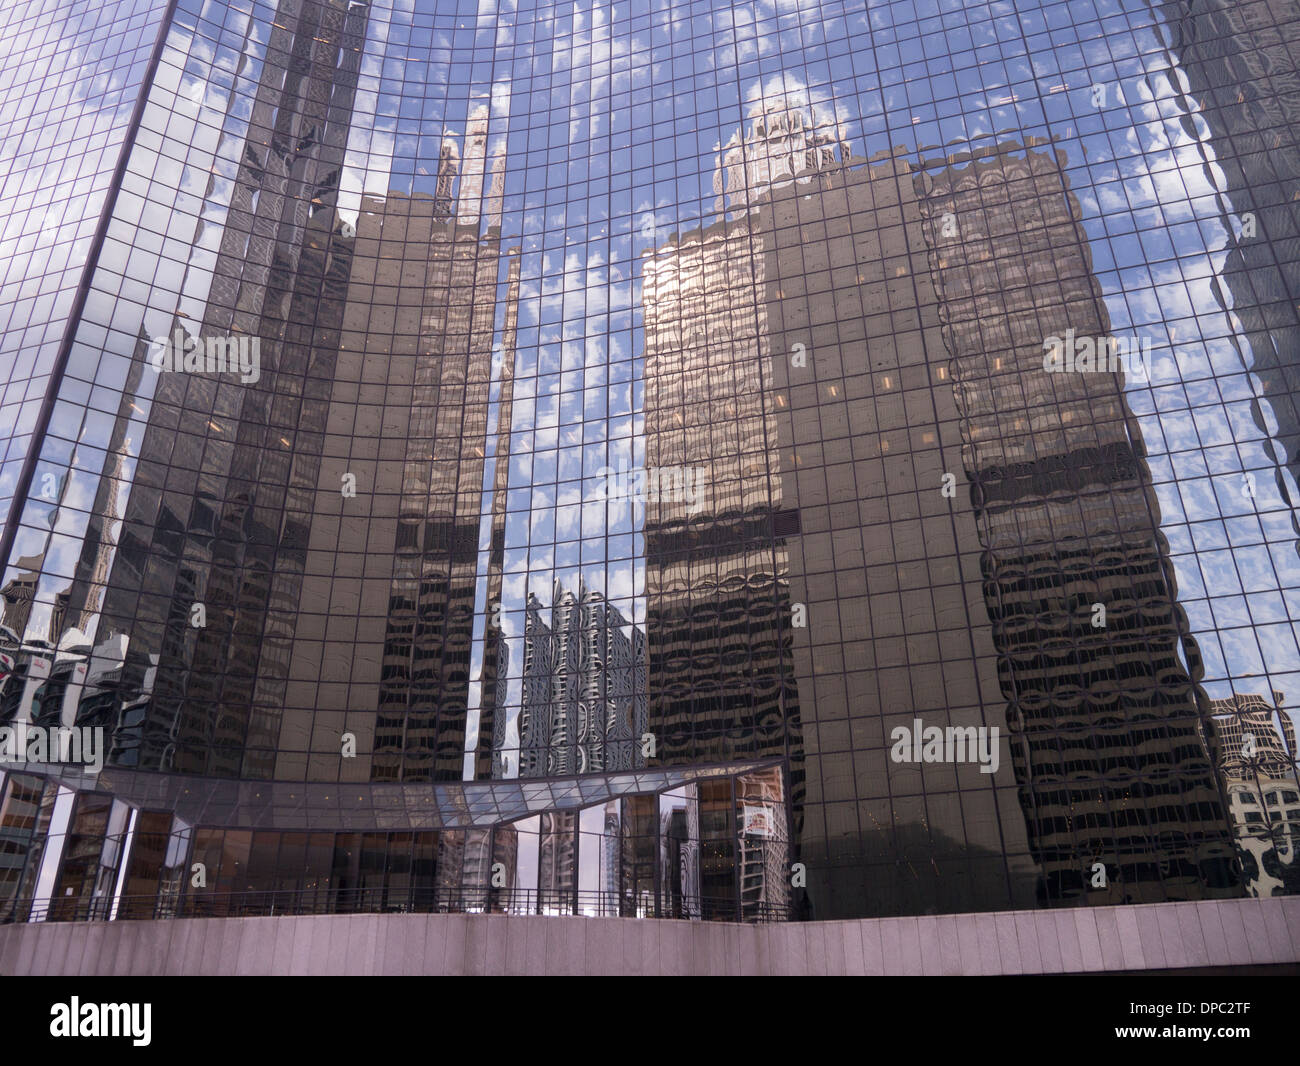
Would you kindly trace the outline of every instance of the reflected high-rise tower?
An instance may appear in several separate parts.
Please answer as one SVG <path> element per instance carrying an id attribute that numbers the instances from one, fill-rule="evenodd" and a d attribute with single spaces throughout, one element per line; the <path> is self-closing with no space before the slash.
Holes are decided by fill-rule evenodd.
<path id="1" fill-rule="evenodd" d="M 223 294 L 231 304 L 263 307 L 262 318 L 205 323 L 203 330 L 261 331 L 262 375 L 250 385 L 163 374 L 142 450 L 143 484 L 164 457 L 194 450 L 201 473 L 193 499 L 168 491 L 168 537 L 143 546 L 134 533 L 146 527 L 143 508 L 159 506 L 157 493 L 133 492 L 100 633 L 125 632 L 142 591 L 166 605 L 157 648 L 137 632 L 127 654 L 124 688 L 149 686 L 148 705 L 119 727 L 116 745 L 146 767 L 297 780 L 460 780 L 464 757 L 478 542 L 498 295 L 499 219 L 480 188 L 459 191 L 454 213 L 434 195 L 364 197 L 354 222 L 342 217 L 323 194 L 303 220 L 290 197 L 282 209 L 299 227 L 258 222 L 280 202 L 274 196 L 249 194 L 248 231 L 274 233 L 241 257 L 235 249 L 243 226 L 227 230 Z M 257 188 L 274 178 L 248 160 L 242 173 Z M 341 611 L 363 620 L 344 633 L 335 617 Z M 346 137 L 316 129 L 326 147 Z M 196 603 L 203 608 L 202 625 L 191 624 Z M 489 673 L 495 669 L 496 644 L 487 651 Z"/>
<path id="2" fill-rule="evenodd" d="M 1041 896 L 1051 902 L 1085 892 L 1094 903 L 1238 895 L 1219 788 L 1198 725 L 1210 707 L 1196 685 L 1201 663 L 1181 608 L 1140 428 L 1124 395 L 1125 374 L 1103 361 L 1093 369 L 1050 371 L 1044 362 L 1055 337 L 1086 336 L 1105 354 L 1111 329 L 1060 153 L 1007 144 L 919 173 L 925 229 L 960 418 L 963 472 L 970 483 L 981 552 L 980 559 L 1021 802 L 1035 857 L 1042 867 Z"/>
<path id="3" fill-rule="evenodd" d="M 141 766 L 224 775 L 272 776 L 288 676 L 292 630 L 286 622 L 304 579 L 311 503 L 320 474 L 328 401 L 320 384 L 333 376 L 352 256 L 336 217 L 339 176 L 350 127 L 368 8 L 310 3 L 275 27 L 268 48 L 287 65 L 288 76 L 261 79 L 210 278 L 210 298 L 201 324 L 176 316 L 168 334 L 256 339 L 261 360 L 256 382 L 230 376 L 160 373 L 147 413 L 131 400 L 151 373 L 141 336 L 115 427 L 115 439 L 141 434 L 138 464 L 104 600 L 99 639 L 122 633 L 131 637 L 121 678 L 125 688 L 152 692 L 141 722 L 124 722 L 118 750 L 137 750 Z M 88 581 L 101 566 L 98 552 L 82 552 Z M 211 256 L 194 250 L 192 270 L 202 270 Z M 121 491 L 111 477 L 100 491 Z M 133 626 L 141 610 L 149 623 Z"/>
<path id="4" fill-rule="evenodd" d="M 797 532 L 796 515 L 783 495 L 771 385 L 774 361 L 785 356 L 771 345 L 761 214 L 745 209 L 765 196 L 772 185 L 830 156 L 829 139 L 792 109 L 758 108 L 745 139 L 733 138 L 719 164 L 713 188 L 737 208 L 737 218 L 679 235 L 645 259 L 643 284 L 646 470 L 651 481 L 671 483 L 696 478 L 696 492 L 649 494 L 645 509 L 647 623 L 651 726 L 663 760 L 708 762 L 740 757 L 790 757 L 799 776 L 799 709 L 788 620 L 791 613 L 787 535 Z"/>
<path id="5" fill-rule="evenodd" d="M 1296 766 L 1297 736 L 1291 717 L 1279 709 L 1284 705 L 1283 693 L 1273 692 L 1270 699 L 1251 693 L 1212 701 L 1213 715 L 1206 723 L 1207 743 L 1222 774 L 1243 883 L 1251 896 L 1262 897 L 1289 894 L 1300 888 L 1300 781 Z"/>
<path id="6" fill-rule="evenodd" d="M 646 728 L 645 639 L 639 628 L 631 624 L 599 592 L 581 585 L 577 594 L 556 583 L 549 625 L 542 618 L 543 604 L 533 595 L 526 602 L 521 706 L 517 717 L 519 777 L 532 777 L 629 770 L 646 765 L 640 750 Z M 497 737 L 500 758 L 509 758 L 503 726 Z"/>
<path id="7" fill-rule="evenodd" d="M 354 551 L 374 551 L 374 533 L 391 536 L 392 570 L 386 601 L 375 613 L 384 630 L 382 661 L 366 675 L 378 683 L 379 715 L 374 726 L 374 780 L 460 780 L 465 750 L 479 542 L 500 263 L 497 225 L 480 230 L 476 194 L 462 191 L 456 217 L 442 218 L 436 198 L 387 196 L 382 202 L 365 201 L 357 227 L 357 245 L 367 257 L 365 274 L 354 268 L 347 306 L 354 315 L 345 334 L 355 381 L 385 388 L 384 424 L 378 431 L 380 453 L 362 464 L 374 477 L 369 525 L 360 528 L 346 501 L 339 505 L 339 532 Z M 343 419 L 364 417 L 366 405 L 341 399 L 337 410 Z M 338 462 L 327 493 L 352 465 Z M 489 641 L 487 654 L 494 659 L 498 644 Z M 360 540 L 361 528 L 370 528 L 370 541 Z"/>
<path id="8" fill-rule="evenodd" d="M 887 912 L 907 896 L 932 893 L 938 904 L 957 869 L 989 900 L 1100 903 L 1237 894 L 1218 786 L 1201 736 L 1196 651 L 1180 609 L 1141 437 L 1117 373 L 1053 374 L 1044 370 L 1044 342 L 1054 334 L 1108 335 L 1109 322 L 1058 158 L 1016 144 L 916 167 L 900 158 L 837 161 L 828 122 L 767 106 L 755 109 L 745 150 L 730 146 L 715 184 L 736 216 L 678 238 L 646 266 L 647 465 L 707 463 L 705 514 L 651 502 L 646 521 L 652 722 L 682 751 L 733 736 L 761 742 L 773 724 L 810 726 L 820 773 L 809 780 L 798 835 L 801 859 L 822 872 L 808 894 L 822 914 L 864 905 Z M 1004 758 L 987 768 L 900 763 L 887 739 L 916 722 L 991 734 Z M 736 159 L 757 155 L 780 133 L 776 163 L 745 168 Z M 729 691 L 752 701 L 769 692 L 769 704 L 727 703 Z M 790 150 L 789 133 L 807 136 L 806 149 Z M 1095 603 L 1105 606 L 1105 626 L 1093 625 Z"/>

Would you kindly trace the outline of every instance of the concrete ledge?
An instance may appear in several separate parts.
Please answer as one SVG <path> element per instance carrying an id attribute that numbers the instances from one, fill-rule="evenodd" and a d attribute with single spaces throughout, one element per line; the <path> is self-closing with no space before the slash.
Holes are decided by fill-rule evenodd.
<path id="1" fill-rule="evenodd" d="M 963 975 L 1044 974 L 1300 963 L 1300 897 L 765 925 L 598 918 L 447 914 L 355 915 L 24 924 L 0 927 L 0 975 L 126 976 L 179 975 L 812 975 Z"/>

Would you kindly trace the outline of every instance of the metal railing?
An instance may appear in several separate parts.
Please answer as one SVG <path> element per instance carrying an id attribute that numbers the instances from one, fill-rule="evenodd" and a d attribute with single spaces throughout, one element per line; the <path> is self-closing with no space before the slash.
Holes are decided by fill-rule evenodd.
<path id="1" fill-rule="evenodd" d="M 650 918 L 736 922 L 778 922 L 794 920 L 791 907 L 763 901 L 739 901 L 735 898 L 681 897 L 666 900 L 647 893 L 638 895 L 597 891 L 564 891 L 525 889 L 443 889 L 432 886 L 399 891 L 384 887 L 364 888 L 315 887 L 283 890 L 219 891 L 193 888 L 178 899 L 162 895 L 36 900 L 25 914 L 12 910 L 1 922 L 148 920 L 181 918 L 403 913 L 445 913 Z"/>

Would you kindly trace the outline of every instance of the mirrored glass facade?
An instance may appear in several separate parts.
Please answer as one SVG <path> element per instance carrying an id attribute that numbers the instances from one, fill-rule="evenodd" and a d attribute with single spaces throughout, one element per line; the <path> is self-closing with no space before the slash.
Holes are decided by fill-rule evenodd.
<path id="1" fill-rule="evenodd" d="M 20 0 L 0 13 L 0 609 L 0 919 L 434 910 L 768 921 L 1147 903 L 1290 894 L 1300 889 L 1296 721 L 1300 711 L 1300 12 L 1278 0 L 1226 3 L 727 0 L 643 4 L 517 0 L 184 0 L 44 5 Z"/>

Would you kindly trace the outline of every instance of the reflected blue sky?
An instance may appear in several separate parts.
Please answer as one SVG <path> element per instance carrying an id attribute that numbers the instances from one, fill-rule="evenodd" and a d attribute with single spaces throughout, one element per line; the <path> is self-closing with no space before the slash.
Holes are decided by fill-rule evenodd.
<path id="1" fill-rule="evenodd" d="M 162 0 L 106 0 L 63 5 L 53 12 L 48 4 L 17 0 L 0 11 L 0 160 L 0 400 L 0 514 L 7 515 L 69 313 L 165 7 Z M 32 96 L 31 80 L 40 80 L 41 91 Z"/>

